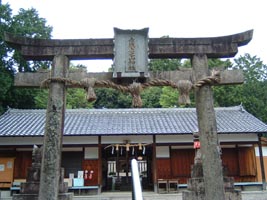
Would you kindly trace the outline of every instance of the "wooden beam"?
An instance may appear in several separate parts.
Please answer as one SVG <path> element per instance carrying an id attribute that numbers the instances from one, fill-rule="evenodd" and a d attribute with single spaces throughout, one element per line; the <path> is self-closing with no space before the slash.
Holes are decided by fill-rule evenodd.
<path id="1" fill-rule="evenodd" d="M 13 47 L 20 49 L 22 54 L 26 60 L 52 60 L 54 56 L 60 54 L 68 56 L 70 60 L 93 59 L 113 59 L 114 55 L 114 44 L 112 38 L 100 39 L 68 39 L 64 40 L 52 39 L 37 39 L 15 36 L 6 32 L 4 35 L 4 40 Z M 220 58 L 233 57 L 237 52 L 239 47 L 247 44 L 252 38 L 253 30 L 227 36 L 217 37 L 195 38 L 150 38 L 148 43 L 149 49 L 149 58 L 192 58 L 193 54 L 200 53 L 206 54 L 208 58 Z"/>
<path id="2" fill-rule="evenodd" d="M 98 172 L 98 176 L 97 174 L 98 178 L 98 184 L 100 187 L 100 191 L 102 187 L 101 186 L 103 185 L 102 180 L 102 174 L 103 170 L 102 165 L 103 167 L 102 162 L 103 162 L 102 159 L 102 146 L 101 142 L 102 144 L 101 139 L 102 139 L 101 136 L 98 136 L 98 170 L 99 168 Z M 99 191 L 98 192 L 99 194 Z"/>
<path id="3" fill-rule="evenodd" d="M 262 185 L 262 189 L 265 190 L 266 190 L 266 182 L 265 169 L 263 157 L 262 144 L 262 139 L 261 141 L 262 135 L 263 134 L 258 134 L 258 145 L 259 151 L 260 163 L 261 169 Z"/>
<path id="4" fill-rule="evenodd" d="M 33 73 L 20 73 L 16 74 L 15 78 L 14 85 L 18 87 L 33 87 L 37 88 L 41 86 L 41 82 L 50 77 L 50 71 L 41 71 Z M 183 70 L 171 71 L 166 71 L 150 72 L 150 77 L 147 81 L 155 79 L 162 79 L 171 81 L 176 82 L 179 80 L 188 80 L 192 81 L 195 80 L 192 70 L 188 69 Z M 115 81 L 117 80 L 112 78 L 112 72 L 89 73 L 85 72 L 87 71 L 77 70 L 79 71 L 69 72 L 69 78 L 76 81 L 80 81 L 85 78 L 95 78 L 98 80 L 106 80 Z M 220 72 L 220 77 L 221 81 L 218 85 L 241 84 L 244 82 L 244 78 L 242 70 L 225 70 Z M 125 84 L 122 81 L 121 84 Z"/>
<path id="5" fill-rule="evenodd" d="M 152 151 L 152 176 L 153 174 L 152 179 L 154 187 L 154 192 L 157 192 L 157 183 L 158 175 L 157 171 L 158 173 L 157 167 L 158 169 L 157 165 L 156 150 L 156 135 L 153 135 Z"/>

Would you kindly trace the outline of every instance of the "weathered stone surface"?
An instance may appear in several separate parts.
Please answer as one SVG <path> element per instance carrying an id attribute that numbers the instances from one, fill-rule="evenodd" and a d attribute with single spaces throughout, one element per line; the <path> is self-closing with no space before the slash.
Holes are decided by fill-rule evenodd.
<path id="1" fill-rule="evenodd" d="M 205 193 L 199 193 L 195 191 L 192 191 L 187 190 L 183 191 L 182 195 L 182 199 L 185 200 L 205 200 Z"/>
<path id="2" fill-rule="evenodd" d="M 242 200 L 241 191 L 237 190 L 236 190 L 229 192 L 230 191 L 226 191 L 225 194 L 225 200 Z"/>
<path id="3" fill-rule="evenodd" d="M 40 174 L 41 166 L 37 167 L 29 167 L 27 171 L 27 178 L 25 178 L 29 181 L 34 182 L 39 182 L 40 180 Z"/>
<path id="4" fill-rule="evenodd" d="M 22 55 L 28 60 L 52 60 L 54 56 L 60 54 L 68 56 L 71 59 L 113 59 L 114 55 L 114 46 L 113 39 L 81 39 L 63 40 L 35 39 L 20 37 L 5 33 L 4 38 L 5 41 L 14 46 L 20 47 Z M 191 58 L 194 54 L 203 53 L 212 58 L 233 57 L 237 52 L 239 46 L 245 45 L 252 39 L 253 29 L 245 32 L 227 36 L 204 38 L 150 38 L 148 43 L 149 49 L 149 58 Z"/>
<path id="5" fill-rule="evenodd" d="M 213 102 L 213 97 L 212 90 L 210 85 L 205 85 L 195 91 L 196 108 L 198 119 L 199 137 L 201 145 L 201 149 L 203 168 L 206 200 L 214 199 L 219 200 L 224 200 L 224 189 L 223 178 L 222 163 L 218 149 L 218 141 L 216 120 Z M 209 72 L 207 60 L 207 56 L 204 54 L 198 54 L 193 56 L 192 63 L 193 68 L 196 79 L 200 80 L 204 78 L 209 75 Z"/>
<path id="6" fill-rule="evenodd" d="M 21 183 L 20 190 L 20 194 L 13 195 L 13 199 L 25 200 L 32 199 L 37 199 L 38 197 L 40 185 L 40 173 L 41 169 L 42 153 L 42 148 L 43 147 L 39 148 L 35 146 L 32 153 L 32 166 L 28 168 L 26 181 L 25 183 Z M 68 191 L 68 187 L 67 183 L 64 183 L 64 168 L 61 168 L 59 180 L 59 196 L 58 198 L 63 200 L 64 199 L 69 200 L 67 199 L 72 199 L 71 195 L 70 194 L 72 193 L 67 193 Z"/>
<path id="7" fill-rule="evenodd" d="M 190 191 L 186 190 L 188 191 L 183 191 L 182 195 L 182 199 L 185 200 L 185 199 L 188 200 L 206 200 L 205 198 L 205 194 L 196 192 L 194 191 Z M 235 191 L 233 192 L 225 192 L 225 200 L 242 200 L 241 191 Z"/>
<path id="8" fill-rule="evenodd" d="M 23 194 L 38 194 L 39 192 L 40 182 L 24 182 L 26 183 L 21 183 L 21 188 L 20 193 Z M 67 183 L 60 181 L 59 188 L 59 193 L 64 193 L 68 192 L 68 187 Z"/>
<path id="9" fill-rule="evenodd" d="M 183 191 L 182 196 L 183 200 L 207 200 L 205 190 L 204 179 L 203 175 L 202 164 L 201 163 L 197 163 L 192 166 L 191 167 L 191 177 L 192 178 L 188 179 L 188 185 L 187 190 Z M 235 190 L 234 183 L 234 178 L 232 177 L 228 177 L 224 176 L 223 178 L 224 188 L 225 200 L 241 200 L 241 191 L 237 190 Z"/>
<path id="10" fill-rule="evenodd" d="M 193 178 L 197 178 L 202 177 L 203 179 L 203 168 L 201 163 L 198 163 L 191 166 L 191 177 Z"/>
<path id="11" fill-rule="evenodd" d="M 17 73 L 15 76 L 15 80 L 14 85 L 18 87 L 40 87 L 42 81 L 46 80 L 50 76 L 50 71 L 40 71 L 42 72 L 28 73 Z M 162 79 L 171 81 L 176 82 L 180 80 L 194 80 L 193 74 L 193 70 L 177 70 L 175 71 L 167 71 L 149 72 L 150 78 L 146 81 L 157 79 Z M 244 82 L 244 78 L 242 70 L 225 70 L 220 72 L 220 83 L 217 84 L 219 85 L 240 84 Z M 80 81 L 85 78 L 94 78 L 97 80 L 105 80 L 116 81 L 112 77 L 112 72 L 91 73 L 87 73 L 84 71 L 79 71 L 75 72 L 69 72 L 69 78 L 76 81 Z M 69 88 L 73 86 L 68 85 Z M 133 82 L 128 81 L 131 83 Z"/>
<path id="12" fill-rule="evenodd" d="M 39 190 L 40 182 L 24 182 L 26 183 L 21 183 L 21 188 L 20 193 L 23 194 L 38 194 Z"/>
<path id="13" fill-rule="evenodd" d="M 58 195 L 59 189 L 59 181 L 61 173 L 60 171 L 61 167 L 61 154 L 63 135 L 64 124 L 65 102 L 66 88 L 64 83 L 58 82 L 51 82 L 49 90 L 49 96 L 46 117 L 46 122 L 45 129 L 43 150 L 42 161 L 41 173 L 39 195 L 39 200 L 49 199 L 50 200 L 56 200 Z M 69 60 L 66 56 L 58 55 L 54 57 L 51 75 L 54 77 L 61 77 L 63 78 L 68 76 Z"/>
<path id="14" fill-rule="evenodd" d="M 230 192 L 234 192 L 235 191 L 234 182 L 234 178 L 232 177 L 224 177 L 224 185 L 225 191 Z"/>
<path id="15" fill-rule="evenodd" d="M 198 177 L 200 178 L 190 178 L 188 181 L 188 187 L 187 189 L 191 191 L 194 191 L 198 193 L 204 194 L 205 192 L 204 181 L 203 177 Z"/>
<path id="16" fill-rule="evenodd" d="M 221 200 L 241 200 L 241 192 L 234 189 L 234 179 L 226 176 L 226 171 L 222 169 L 222 164 L 220 156 L 220 152 L 218 150 L 218 140 L 216 122 L 215 114 L 214 110 L 211 86 L 207 85 L 195 90 L 196 104 L 201 148 L 201 162 L 194 164 L 191 169 L 191 177 L 188 181 L 188 190 L 183 192 L 183 200 L 214 200 L 212 199 Z M 192 63 L 196 80 L 199 80 L 209 75 L 209 71 L 207 61 L 207 56 L 203 54 L 197 54 L 193 56 Z"/>

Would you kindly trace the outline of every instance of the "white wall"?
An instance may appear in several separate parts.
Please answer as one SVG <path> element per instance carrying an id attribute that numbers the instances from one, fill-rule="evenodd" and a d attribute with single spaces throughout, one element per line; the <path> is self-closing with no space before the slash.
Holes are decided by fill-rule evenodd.
<path id="1" fill-rule="evenodd" d="M 98 159 L 98 147 L 86 147 L 84 153 L 84 159 Z"/>
<path id="2" fill-rule="evenodd" d="M 157 146 L 156 149 L 156 158 L 170 158 L 170 155 L 169 146 Z"/>
<path id="3" fill-rule="evenodd" d="M 263 156 L 267 156 L 267 147 L 262 147 L 262 150 Z M 257 157 L 258 156 L 259 157 L 260 156 L 259 153 L 259 147 L 255 147 L 255 152 Z"/>
<path id="4" fill-rule="evenodd" d="M 101 138 L 102 144 L 109 144 L 124 143 L 127 139 L 131 143 L 153 143 L 153 135 L 131 135 L 125 136 L 102 136 Z M 7 145 L 32 145 L 34 144 L 39 145 L 43 145 L 43 137 L 1 137 L 0 141 L 0 145 L 6 146 Z M 258 138 L 256 134 L 219 134 L 219 142 L 257 142 Z M 193 135 L 159 135 L 155 137 L 157 143 L 180 143 L 178 144 L 185 143 L 189 143 L 193 142 Z M 63 136 L 63 144 L 98 144 L 98 136 Z"/>

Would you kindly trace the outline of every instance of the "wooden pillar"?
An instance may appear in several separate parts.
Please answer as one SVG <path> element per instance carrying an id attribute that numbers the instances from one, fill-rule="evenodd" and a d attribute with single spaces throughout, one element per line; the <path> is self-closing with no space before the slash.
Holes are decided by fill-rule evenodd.
<path id="1" fill-rule="evenodd" d="M 262 147 L 261 140 L 262 134 L 258 134 L 258 145 L 259 149 L 260 163 L 261 168 L 262 182 L 263 188 L 261 189 L 266 190 L 266 184 L 265 169 L 263 157 Z"/>
<path id="2" fill-rule="evenodd" d="M 153 174 L 153 180 L 154 188 L 154 192 L 157 192 L 157 169 L 156 154 L 156 137 L 157 136 L 153 135 L 153 139 L 152 150 L 153 154 L 152 152 L 152 158 Z"/>
<path id="3" fill-rule="evenodd" d="M 98 170 L 99 168 L 98 173 L 98 185 L 101 186 L 102 186 L 102 171 L 103 173 L 102 168 L 102 147 L 101 140 L 101 136 L 98 136 Z"/>
<path id="4" fill-rule="evenodd" d="M 64 124 L 65 104 L 65 83 L 61 82 L 54 82 L 52 81 L 49 88 L 49 96 L 47 109 L 46 116 L 46 123 L 45 128 L 43 148 L 42 161 L 41 174 L 39 194 L 39 200 L 58 200 L 59 182 L 61 164 L 61 154 Z M 66 56 L 58 55 L 54 57 L 52 66 L 51 77 L 67 77 L 69 64 L 69 60 Z"/>
<path id="5" fill-rule="evenodd" d="M 220 156 L 218 147 L 219 147 L 218 141 L 216 120 L 214 108 L 213 103 L 213 98 L 211 86 L 205 85 L 195 90 L 196 108 L 198 121 L 198 125 L 200 137 L 201 148 L 203 165 L 203 169 L 205 189 L 205 200 L 223 200 L 225 199 L 223 178 L 222 163 Z M 207 55 L 203 54 L 195 54 L 192 59 L 192 64 L 196 80 L 196 81 L 206 77 L 209 75 Z"/>

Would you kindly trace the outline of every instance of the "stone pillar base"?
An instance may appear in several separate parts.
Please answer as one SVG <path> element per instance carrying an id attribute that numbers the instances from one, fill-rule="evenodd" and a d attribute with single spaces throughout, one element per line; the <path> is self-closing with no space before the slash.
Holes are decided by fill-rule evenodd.
<path id="1" fill-rule="evenodd" d="M 203 174 L 202 165 L 201 163 L 197 163 L 192 166 L 191 175 L 192 178 L 188 179 L 188 185 L 187 190 L 183 191 L 182 195 L 182 199 L 185 200 L 205 200 L 205 190 Z M 241 193 L 241 191 L 237 190 L 235 190 L 234 185 L 234 178 L 225 176 L 224 179 L 225 200 L 242 200 Z"/>
<path id="2" fill-rule="evenodd" d="M 183 191 L 182 195 L 182 199 L 185 200 L 205 200 L 205 194 L 203 193 L 201 193 L 193 191 L 192 191 L 187 190 Z"/>
<path id="3" fill-rule="evenodd" d="M 36 194 L 14 194 L 12 200 L 38 200 L 38 195 Z M 72 200 L 73 198 L 73 193 L 62 193 L 58 195 L 58 200 Z"/>
<path id="4" fill-rule="evenodd" d="M 242 200 L 241 191 L 237 190 L 236 190 L 229 192 L 225 192 L 225 200 Z"/>
<path id="5" fill-rule="evenodd" d="M 185 200 L 205 200 L 205 193 L 200 193 L 193 191 L 186 190 L 184 191 L 183 191 L 182 195 L 182 199 Z M 235 190 L 231 192 L 225 192 L 225 200 L 242 200 L 241 191 Z"/>

